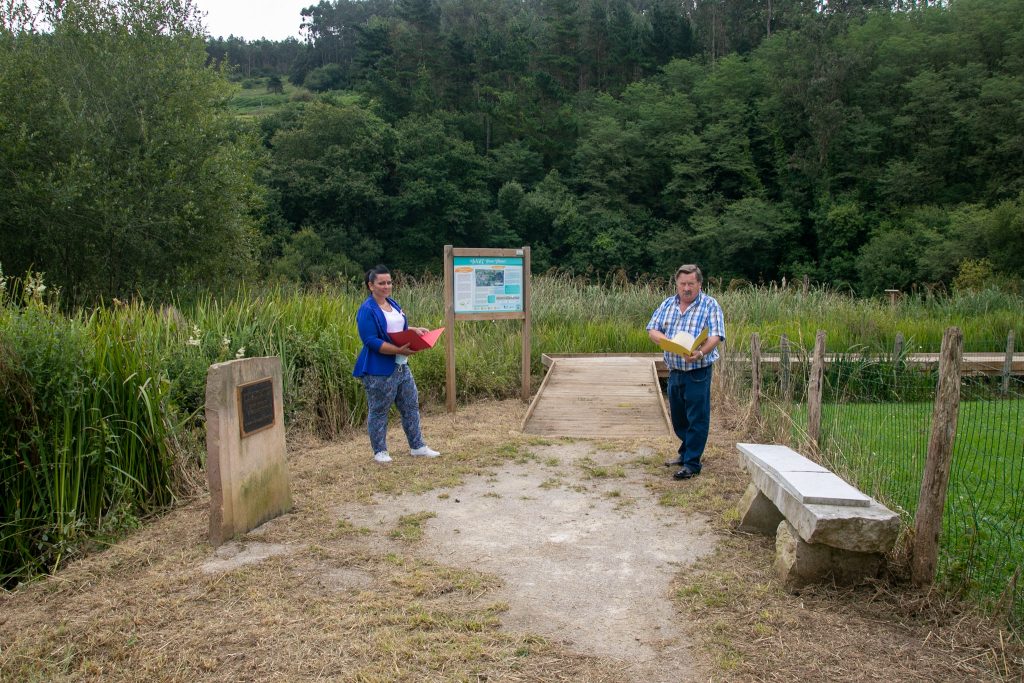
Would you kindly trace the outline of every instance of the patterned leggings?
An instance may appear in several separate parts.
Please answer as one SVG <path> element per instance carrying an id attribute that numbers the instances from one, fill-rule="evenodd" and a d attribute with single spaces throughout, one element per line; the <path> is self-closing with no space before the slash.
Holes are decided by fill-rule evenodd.
<path id="1" fill-rule="evenodd" d="M 396 405 L 401 418 L 402 426 L 411 449 L 419 448 L 425 445 L 421 432 L 418 402 L 418 391 L 410 369 L 407 364 L 396 365 L 395 371 L 390 376 L 374 375 L 365 375 L 361 378 L 367 393 L 368 407 L 367 423 L 370 440 L 374 453 L 387 451 L 387 438 L 388 414 L 392 404 Z"/>

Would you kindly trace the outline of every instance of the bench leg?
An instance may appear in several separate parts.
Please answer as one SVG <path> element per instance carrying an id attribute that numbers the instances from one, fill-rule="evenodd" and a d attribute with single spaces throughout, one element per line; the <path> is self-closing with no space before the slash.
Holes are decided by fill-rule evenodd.
<path id="1" fill-rule="evenodd" d="M 788 521 L 783 521 L 777 526 L 776 543 L 776 570 L 786 590 L 794 591 L 813 583 L 834 583 L 838 585 L 855 585 L 877 575 L 883 560 L 882 554 L 851 551 L 820 544 L 810 544 L 800 538 L 795 528 Z"/>
<path id="2" fill-rule="evenodd" d="M 771 500 L 763 494 L 755 484 L 751 483 L 744 494 L 738 506 L 739 518 L 738 531 L 767 535 L 774 535 L 780 522 L 785 518 Z"/>

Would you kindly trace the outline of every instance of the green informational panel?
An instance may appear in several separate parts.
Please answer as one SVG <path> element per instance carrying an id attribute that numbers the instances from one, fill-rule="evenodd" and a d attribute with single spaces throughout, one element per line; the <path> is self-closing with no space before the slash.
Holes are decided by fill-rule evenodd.
<path id="1" fill-rule="evenodd" d="M 524 257 L 512 257 L 458 256 L 453 258 L 453 300 L 455 313 L 524 312 Z"/>

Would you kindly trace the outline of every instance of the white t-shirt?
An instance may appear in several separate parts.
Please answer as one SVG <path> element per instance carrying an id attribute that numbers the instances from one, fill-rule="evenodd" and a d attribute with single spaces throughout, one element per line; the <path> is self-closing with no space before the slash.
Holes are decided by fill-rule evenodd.
<path id="1" fill-rule="evenodd" d="M 388 311 L 381 309 L 387 322 L 387 332 L 389 333 L 402 331 L 405 327 L 405 318 L 404 314 L 394 309 Z M 396 364 L 404 364 L 408 363 L 408 356 L 400 355 L 396 355 Z"/>

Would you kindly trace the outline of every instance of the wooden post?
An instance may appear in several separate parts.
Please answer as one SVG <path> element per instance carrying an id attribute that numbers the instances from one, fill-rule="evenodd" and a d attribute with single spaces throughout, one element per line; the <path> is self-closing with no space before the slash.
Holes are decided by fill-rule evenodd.
<path id="1" fill-rule="evenodd" d="M 815 343 L 808 387 L 808 436 L 810 440 L 812 450 L 817 451 L 820 438 L 822 399 L 823 391 L 824 359 L 825 352 L 826 334 L 825 330 L 817 330 Z"/>
<path id="2" fill-rule="evenodd" d="M 791 402 L 792 396 L 791 371 L 789 342 L 787 337 L 784 333 L 780 338 L 780 361 L 781 393 L 784 401 L 787 405 Z"/>
<path id="3" fill-rule="evenodd" d="M 1002 373 L 1001 393 L 1008 394 L 1013 362 L 1015 343 L 1015 332 L 1012 328 L 1008 333 L 1005 358 Z"/>
<path id="4" fill-rule="evenodd" d="M 905 342 L 903 334 L 898 332 L 895 338 L 893 350 L 893 363 L 899 363 L 902 357 Z"/>
<path id="5" fill-rule="evenodd" d="M 760 422 L 761 374 L 761 352 L 759 336 L 757 333 L 752 333 L 750 342 L 751 356 L 752 387 L 751 406 L 754 419 Z"/>
<path id="6" fill-rule="evenodd" d="M 886 289 L 885 291 L 889 298 L 890 305 L 896 306 L 902 293 L 900 289 Z"/>
<path id="7" fill-rule="evenodd" d="M 802 290 L 802 295 L 805 297 L 809 294 L 809 277 L 806 273 L 803 275 Z"/>
<path id="8" fill-rule="evenodd" d="M 912 582 L 918 586 L 929 584 L 934 580 L 937 562 L 939 539 L 951 467 L 960 398 L 960 372 L 962 360 L 963 333 L 958 327 L 950 327 L 944 332 L 939 363 L 939 381 L 933 413 L 931 432 L 915 521 L 915 531 L 911 565 Z"/>
<path id="9" fill-rule="evenodd" d="M 529 246 L 523 246 L 523 309 L 525 317 L 522 324 L 521 375 L 521 397 L 524 402 L 529 402 L 531 397 L 531 259 Z"/>
<path id="10" fill-rule="evenodd" d="M 446 404 L 447 412 L 454 413 L 456 409 L 455 343 L 454 280 L 453 245 L 444 245 L 444 297 L 445 323 L 447 333 L 445 337 L 446 371 Z"/>

